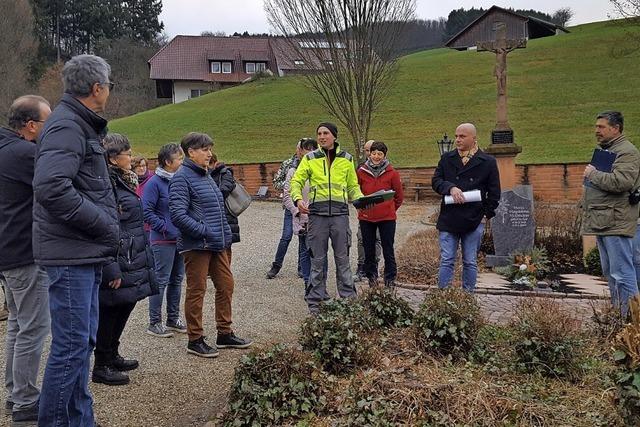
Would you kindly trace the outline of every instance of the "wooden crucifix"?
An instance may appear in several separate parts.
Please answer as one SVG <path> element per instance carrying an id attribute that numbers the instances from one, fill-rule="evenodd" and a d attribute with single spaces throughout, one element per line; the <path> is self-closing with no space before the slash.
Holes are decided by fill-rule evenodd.
<path id="1" fill-rule="evenodd" d="M 497 22 L 493 25 L 496 35 L 495 41 L 485 42 L 478 42 L 477 47 L 478 51 L 490 51 L 496 53 L 496 63 L 494 73 L 497 80 L 497 120 L 495 129 L 492 132 L 492 144 L 505 144 L 514 143 L 513 132 L 508 123 L 507 106 L 507 54 L 515 49 L 526 47 L 526 39 L 506 39 L 507 27 L 505 23 L 501 22 Z"/>

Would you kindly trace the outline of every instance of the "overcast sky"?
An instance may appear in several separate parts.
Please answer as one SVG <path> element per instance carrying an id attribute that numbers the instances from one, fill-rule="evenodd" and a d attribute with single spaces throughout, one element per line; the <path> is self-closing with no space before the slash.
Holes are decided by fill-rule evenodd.
<path id="1" fill-rule="evenodd" d="M 198 35 L 203 31 L 222 31 L 228 34 L 246 31 L 254 33 L 272 32 L 263 9 L 263 0 L 163 0 L 163 10 L 159 18 L 164 22 L 166 34 L 170 37 L 180 34 L 187 35 Z M 560 7 L 567 6 L 573 10 L 575 15 L 569 25 L 574 25 L 605 20 L 613 13 L 609 0 L 516 0 L 500 1 L 496 0 L 480 1 L 445 0 L 417 0 L 417 17 L 424 19 L 436 19 L 440 17 L 446 17 L 451 10 L 462 7 L 469 8 L 473 6 L 487 8 L 495 4 L 502 7 L 510 7 L 518 9 L 536 9 L 544 12 L 551 13 Z"/>

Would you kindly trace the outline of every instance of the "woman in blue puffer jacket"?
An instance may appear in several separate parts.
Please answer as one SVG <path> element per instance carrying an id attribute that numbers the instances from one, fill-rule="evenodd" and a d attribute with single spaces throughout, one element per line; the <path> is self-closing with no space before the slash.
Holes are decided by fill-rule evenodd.
<path id="1" fill-rule="evenodd" d="M 175 174 L 169 184 L 169 208 L 172 221 L 180 233 L 177 243 L 178 249 L 184 257 L 187 282 L 185 301 L 185 316 L 189 341 L 186 352 L 202 357 L 214 358 L 219 354 L 217 348 L 248 348 L 252 342 L 235 336 L 231 327 L 231 304 L 234 285 L 234 281 L 230 266 L 232 235 L 225 213 L 223 195 L 211 176 L 208 166 L 212 156 L 213 141 L 207 134 L 193 132 L 188 134 L 182 139 L 181 144 L 185 157 L 182 167 Z M 215 303 L 215 312 L 218 336 L 215 345 L 209 345 L 205 340 L 202 322 L 203 303 L 207 285 L 207 276 L 211 277 L 216 290 Z"/>

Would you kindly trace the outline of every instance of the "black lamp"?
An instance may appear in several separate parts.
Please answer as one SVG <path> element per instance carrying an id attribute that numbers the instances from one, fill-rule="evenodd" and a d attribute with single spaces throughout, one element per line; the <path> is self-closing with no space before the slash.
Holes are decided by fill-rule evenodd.
<path id="1" fill-rule="evenodd" d="M 438 141 L 437 142 L 439 151 L 441 156 L 445 153 L 451 151 L 452 148 L 454 144 L 454 140 L 449 139 L 446 133 L 445 132 L 443 139 Z"/>

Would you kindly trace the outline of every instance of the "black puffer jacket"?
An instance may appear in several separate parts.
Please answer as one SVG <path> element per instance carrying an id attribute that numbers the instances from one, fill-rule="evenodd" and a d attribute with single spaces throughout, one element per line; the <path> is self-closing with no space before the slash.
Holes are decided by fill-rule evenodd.
<path id="1" fill-rule="evenodd" d="M 96 114 L 70 95 L 65 94 L 46 122 L 38 143 L 33 183 L 34 197 L 33 220 L 33 251 L 35 262 L 41 265 L 81 265 L 101 263 L 114 256 L 118 242 L 118 221 L 114 197 L 103 149 L 100 144 L 100 135 L 106 132 L 107 121 Z"/>
<path id="2" fill-rule="evenodd" d="M 110 173 L 116 197 L 120 228 L 120 235 L 117 260 L 111 259 L 104 267 L 99 299 L 101 305 L 111 306 L 136 302 L 159 292 L 154 272 L 154 260 L 143 225 L 143 210 L 141 200 L 131 188 L 125 184 L 119 171 L 110 167 Z M 118 289 L 109 288 L 108 282 L 121 277 L 122 282 Z"/>
<path id="3" fill-rule="evenodd" d="M 225 200 L 234 189 L 236 185 L 232 169 L 227 167 L 224 163 L 220 163 L 211 171 L 211 175 L 222 193 Z M 231 229 L 232 237 L 232 243 L 240 242 L 240 230 L 238 218 L 229 212 L 225 203 L 225 212 L 228 223 Z"/>

